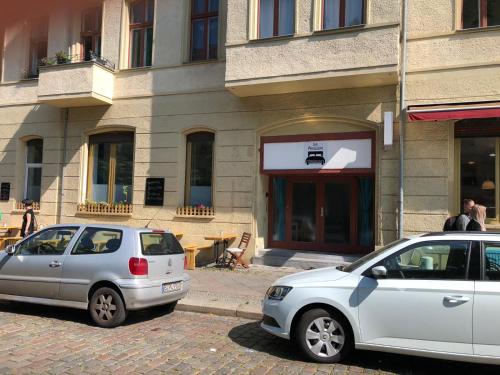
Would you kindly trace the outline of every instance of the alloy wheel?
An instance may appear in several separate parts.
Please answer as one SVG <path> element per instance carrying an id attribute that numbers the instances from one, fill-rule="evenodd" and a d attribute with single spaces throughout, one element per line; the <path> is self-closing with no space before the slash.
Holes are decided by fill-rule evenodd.
<path id="1" fill-rule="evenodd" d="M 341 325 L 333 319 L 329 317 L 319 317 L 311 322 L 307 328 L 305 336 L 306 344 L 309 349 L 313 353 L 319 357 L 323 357 L 326 358 L 335 356 L 342 350 L 345 340 L 345 333 Z"/>

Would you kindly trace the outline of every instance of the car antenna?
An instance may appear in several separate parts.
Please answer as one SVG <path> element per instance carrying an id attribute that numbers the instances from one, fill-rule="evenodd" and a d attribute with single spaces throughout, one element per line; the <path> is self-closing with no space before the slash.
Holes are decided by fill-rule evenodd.
<path id="1" fill-rule="evenodd" d="M 156 215 L 160 212 L 163 207 L 162 205 L 155 213 L 147 223 L 144 227 L 149 229 L 149 226 L 154 219 L 155 219 Z"/>

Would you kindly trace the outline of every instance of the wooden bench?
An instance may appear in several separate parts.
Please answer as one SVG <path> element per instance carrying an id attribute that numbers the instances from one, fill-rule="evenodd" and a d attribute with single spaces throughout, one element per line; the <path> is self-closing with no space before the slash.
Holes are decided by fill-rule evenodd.
<path id="1" fill-rule="evenodd" d="M 188 244 L 184 246 L 184 249 L 187 261 L 187 269 L 190 270 L 194 270 L 196 266 L 196 256 L 200 251 L 205 250 L 211 250 L 212 248 L 211 246 L 207 246 L 192 244 Z"/>

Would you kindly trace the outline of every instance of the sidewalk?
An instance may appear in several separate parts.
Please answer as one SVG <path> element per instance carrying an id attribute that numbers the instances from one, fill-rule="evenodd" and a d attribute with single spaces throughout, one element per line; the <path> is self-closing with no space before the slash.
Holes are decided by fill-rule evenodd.
<path id="1" fill-rule="evenodd" d="M 190 290 L 187 297 L 178 302 L 177 309 L 185 311 L 209 313 L 228 316 L 237 316 L 257 320 L 261 319 L 261 302 L 269 286 L 277 279 L 283 276 L 302 271 L 294 268 L 274 267 L 254 265 L 247 269 L 238 267 L 233 271 L 227 269 L 207 268 L 199 268 L 195 270 L 187 271 L 191 278 Z"/>

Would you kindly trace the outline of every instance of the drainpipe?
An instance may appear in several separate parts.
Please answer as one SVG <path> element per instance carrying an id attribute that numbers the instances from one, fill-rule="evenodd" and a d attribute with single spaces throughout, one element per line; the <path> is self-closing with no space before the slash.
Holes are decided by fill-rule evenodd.
<path id="1" fill-rule="evenodd" d="M 399 165 L 400 178 L 399 185 L 399 214 L 398 237 L 402 239 L 404 231 L 404 138 L 406 119 L 407 114 L 406 109 L 405 97 L 406 91 L 406 81 L 407 59 L 407 16 L 408 0 L 403 0 L 402 21 L 402 28 L 401 33 L 402 43 L 401 52 L 402 60 L 401 64 L 400 95 L 400 123 L 399 146 L 400 146 Z"/>
<path id="2" fill-rule="evenodd" d="M 62 156 L 61 160 L 60 175 L 58 187 L 59 192 L 58 196 L 57 217 L 57 224 L 61 224 L 62 210 L 63 200 L 64 192 L 63 194 L 64 188 L 64 168 L 66 164 L 66 156 L 67 136 L 68 128 L 69 112 L 69 108 L 63 108 L 63 124 L 64 128 L 63 133 Z"/>

